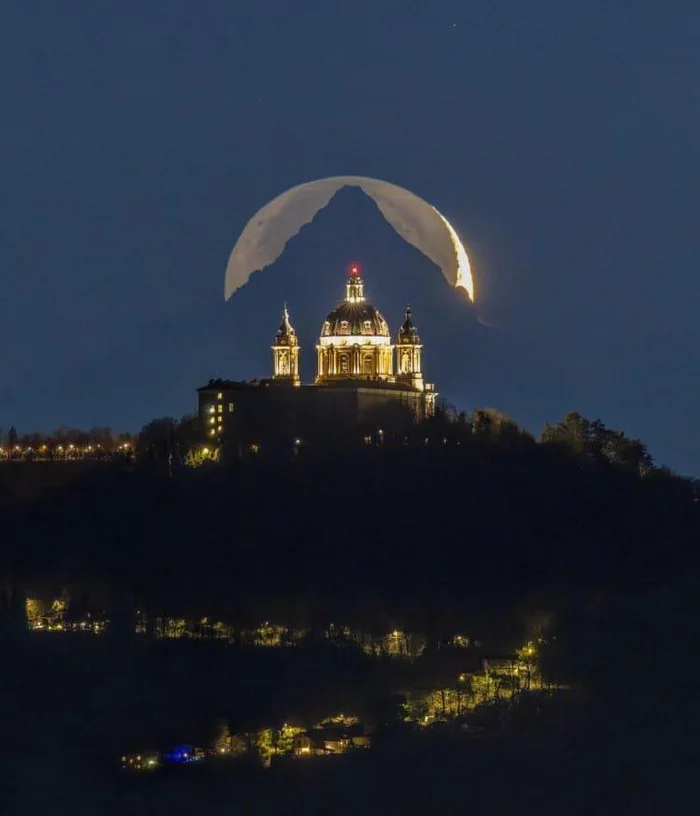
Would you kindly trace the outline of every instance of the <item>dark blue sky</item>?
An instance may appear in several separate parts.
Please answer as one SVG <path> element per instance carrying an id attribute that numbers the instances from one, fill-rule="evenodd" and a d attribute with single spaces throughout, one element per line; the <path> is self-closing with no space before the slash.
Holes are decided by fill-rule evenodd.
<path id="1" fill-rule="evenodd" d="M 644 439 L 657 459 L 685 472 L 700 473 L 700 341 L 698 256 L 700 13 L 697 2 L 642 0 L 482 0 L 314 0 L 58 2 L 54 0 L 5 0 L 0 11 L 0 207 L 1 342 L 0 427 L 49 430 L 61 424 L 135 429 L 156 415 L 180 415 L 195 408 L 195 387 L 212 375 L 248 378 L 269 371 L 269 343 L 285 298 L 306 346 L 304 375 L 312 376 L 314 334 L 343 288 L 343 270 L 351 257 L 363 262 L 370 294 L 395 328 L 406 299 L 412 303 L 426 346 L 427 371 L 446 397 L 461 407 L 496 406 L 535 431 L 573 408 Z M 430 262 L 398 239 L 367 198 L 348 189 L 289 245 L 285 256 L 225 305 L 222 280 L 229 251 L 248 218 L 270 198 L 294 183 L 333 174 L 370 174 L 407 187 L 435 204 L 454 223 L 472 251 L 479 298 L 474 311 L 461 304 Z"/>

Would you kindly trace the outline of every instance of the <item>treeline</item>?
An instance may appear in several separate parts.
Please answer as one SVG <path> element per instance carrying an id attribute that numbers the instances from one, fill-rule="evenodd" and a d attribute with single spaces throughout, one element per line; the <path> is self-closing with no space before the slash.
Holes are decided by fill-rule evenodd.
<path id="1" fill-rule="evenodd" d="M 622 431 L 607 427 L 600 419 L 590 420 L 575 412 L 570 412 L 557 424 L 546 424 L 538 439 L 505 415 L 493 409 L 478 409 L 472 413 L 460 412 L 444 402 L 435 415 L 419 423 L 411 422 L 383 423 L 381 428 L 369 421 L 358 424 L 355 433 L 339 435 L 335 440 L 290 438 L 282 447 L 273 428 L 267 438 L 264 431 L 256 436 L 255 445 L 241 445 L 239 438 L 223 438 L 218 445 L 223 459 L 229 460 L 247 455 L 309 455 L 331 450 L 340 451 L 366 446 L 411 447 L 429 445 L 466 446 L 489 444 L 525 450 L 538 443 L 559 447 L 564 451 L 591 464 L 607 464 L 643 477 L 657 470 L 672 478 L 672 472 L 666 467 L 656 467 L 646 445 L 639 439 L 629 437 Z M 206 438 L 196 415 L 187 415 L 180 420 L 170 417 L 155 419 L 142 428 L 135 441 L 135 449 L 142 462 L 195 466 L 215 461 L 216 444 Z"/>
<path id="2" fill-rule="evenodd" d="M 656 470 L 673 477 L 669 468 L 656 466 L 645 444 L 639 439 L 629 437 L 622 431 L 607 427 L 600 419 L 590 420 L 572 411 L 557 424 L 546 424 L 538 439 L 507 416 L 493 409 L 477 409 L 473 413 L 459 412 L 450 404 L 443 402 L 434 416 L 421 422 L 384 423 L 381 429 L 370 421 L 359 424 L 355 433 L 336 438 L 337 448 L 344 450 L 365 445 L 410 446 L 434 444 L 465 446 L 484 443 L 526 448 L 537 443 L 557 446 L 591 464 L 604 463 L 645 476 Z M 206 437 L 197 414 L 188 414 L 181 418 L 163 417 L 152 420 L 137 433 L 115 432 L 110 427 L 96 427 L 87 431 L 64 426 L 49 434 L 38 432 L 20 434 L 14 425 L 5 433 L 0 428 L 0 449 L 6 458 L 57 458 L 92 454 L 92 459 L 130 451 L 143 463 L 194 466 L 253 453 L 257 455 L 314 453 L 314 447 L 329 450 L 328 438 L 316 444 L 314 439 L 289 439 L 286 450 L 280 450 L 279 442 L 272 429 L 268 439 L 262 432 L 254 445 L 241 448 L 239 440 L 224 438 L 214 444 Z"/>
<path id="3" fill-rule="evenodd" d="M 6 431 L 0 430 L 0 451 L 8 458 L 43 458 L 60 455 L 64 456 L 92 454 L 96 456 L 101 453 L 107 455 L 133 448 L 137 436 L 127 432 L 116 432 L 108 427 L 95 427 L 87 431 L 63 426 L 50 433 L 36 432 L 20 433 L 14 425 Z"/>
<path id="4" fill-rule="evenodd" d="M 101 467 L 78 474 L 16 506 L 5 506 L 4 562 L 29 580 L 48 583 L 56 595 L 65 584 L 75 585 L 74 595 L 108 596 L 104 608 L 142 606 L 151 614 L 197 618 L 208 613 L 242 626 L 272 620 L 303 628 L 335 620 L 382 633 L 394 628 L 425 632 L 437 640 L 441 629 L 479 634 L 519 628 L 524 612 L 555 606 L 559 598 L 669 579 L 694 550 L 698 529 L 697 485 L 654 466 L 643 444 L 574 414 L 545 431 L 541 443 L 496 412 L 477 412 L 471 416 L 441 413 L 399 438 L 378 434 L 350 449 L 300 447 L 297 451 L 267 452 L 263 442 L 258 453 L 188 468 L 184 429 L 195 439 L 196 423 L 160 420 L 146 428 L 136 441 L 136 465 Z M 516 631 L 513 642 L 522 642 L 523 631 Z"/>

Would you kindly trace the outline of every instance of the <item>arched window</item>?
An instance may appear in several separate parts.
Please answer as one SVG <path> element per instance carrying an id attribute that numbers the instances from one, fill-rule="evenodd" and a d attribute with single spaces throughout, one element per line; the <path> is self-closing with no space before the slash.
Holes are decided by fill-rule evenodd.
<path id="1" fill-rule="evenodd" d="M 349 355 L 344 354 L 340 356 L 340 374 L 349 374 Z"/>
<path id="2" fill-rule="evenodd" d="M 340 328 L 341 334 L 349 334 L 349 325 L 348 321 L 343 320 L 342 322 L 341 320 Z"/>
<path id="3" fill-rule="evenodd" d="M 363 374 L 371 377 L 372 371 L 372 363 L 373 363 L 371 355 L 366 355 L 363 359 Z"/>

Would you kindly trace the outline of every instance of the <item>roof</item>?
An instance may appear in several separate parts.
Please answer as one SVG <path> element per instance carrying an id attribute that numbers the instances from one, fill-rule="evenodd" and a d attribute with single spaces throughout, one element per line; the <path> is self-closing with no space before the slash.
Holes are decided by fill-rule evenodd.
<path id="1" fill-rule="evenodd" d="M 197 392 L 220 391 L 247 390 L 265 388 L 270 386 L 279 387 L 284 387 L 290 385 L 285 381 L 268 378 L 256 379 L 249 381 L 234 381 L 220 378 L 210 380 L 206 385 L 198 388 Z"/>
<path id="2" fill-rule="evenodd" d="M 235 381 L 219 378 L 210 379 L 207 384 L 198 388 L 197 391 L 218 390 L 228 390 L 240 388 L 247 386 L 245 382 Z"/>
<path id="3" fill-rule="evenodd" d="M 409 305 L 405 311 L 405 319 L 399 330 L 398 337 L 400 343 L 409 343 L 417 345 L 421 342 L 415 325 L 413 321 L 412 311 Z"/>
<path id="4" fill-rule="evenodd" d="M 372 305 L 365 301 L 355 302 L 342 301 L 328 314 L 321 331 L 321 337 L 349 336 L 386 337 L 390 336 L 388 324 L 382 314 Z"/>

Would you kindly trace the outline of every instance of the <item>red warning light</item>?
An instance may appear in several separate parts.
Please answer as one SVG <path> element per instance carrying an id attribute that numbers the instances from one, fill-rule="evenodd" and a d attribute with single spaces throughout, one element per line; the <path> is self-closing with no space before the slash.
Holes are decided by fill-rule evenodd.
<path id="1" fill-rule="evenodd" d="M 360 273 L 359 267 L 357 263 L 352 263 L 350 266 L 350 270 L 349 270 L 351 278 L 352 277 L 358 277 Z"/>

